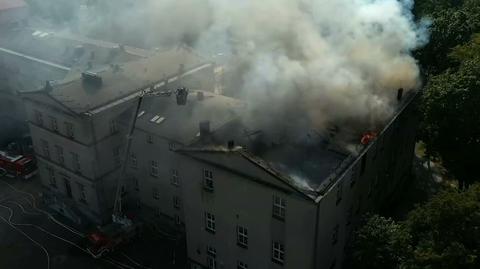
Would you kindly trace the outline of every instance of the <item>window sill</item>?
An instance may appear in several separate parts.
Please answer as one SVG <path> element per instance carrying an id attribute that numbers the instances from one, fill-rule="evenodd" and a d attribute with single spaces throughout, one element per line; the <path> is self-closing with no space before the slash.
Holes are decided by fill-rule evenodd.
<path id="1" fill-rule="evenodd" d="M 285 222 L 285 217 L 278 216 L 276 215 L 272 215 L 273 218 L 278 220 L 282 222 Z"/>
<path id="2" fill-rule="evenodd" d="M 274 258 L 272 258 L 272 262 L 279 265 L 283 266 L 284 265 L 284 261 L 278 260 Z"/>
<path id="3" fill-rule="evenodd" d="M 247 245 L 237 242 L 237 246 L 239 246 L 239 247 L 244 249 L 248 249 L 248 245 Z"/>
<path id="4" fill-rule="evenodd" d="M 203 189 L 207 192 L 213 193 L 214 192 L 214 188 L 206 187 L 208 186 L 203 186 Z"/>
<path id="5" fill-rule="evenodd" d="M 205 230 L 209 233 L 214 234 L 217 232 L 214 230 L 212 230 L 208 228 L 205 228 Z"/>

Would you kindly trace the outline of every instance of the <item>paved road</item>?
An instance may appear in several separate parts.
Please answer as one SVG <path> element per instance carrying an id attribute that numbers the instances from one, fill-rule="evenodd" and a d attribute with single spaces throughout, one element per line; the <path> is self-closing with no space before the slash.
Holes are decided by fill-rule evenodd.
<path id="1" fill-rule="evenodd" d="M 37 268 L 54 269 L 59 268 L 78 269 L 82 268 L 99 269 L 119 268 L 124 269 L 169 268 L 184 268 L 184 263 L 177 262 L 176 266 L 172 265 L 172 242 L 165 240 L 161 242 L 138 242 L 135 246 L 131 246 L 98 260 L 88 255 L 82 247 L 83 233 L 77 230 L 65 220 L 58 216 L 51 215 L 41 207 L 39 179 L 35 178 L 30 181 L 21 181 L 0 177 L 0 268 Z"/>

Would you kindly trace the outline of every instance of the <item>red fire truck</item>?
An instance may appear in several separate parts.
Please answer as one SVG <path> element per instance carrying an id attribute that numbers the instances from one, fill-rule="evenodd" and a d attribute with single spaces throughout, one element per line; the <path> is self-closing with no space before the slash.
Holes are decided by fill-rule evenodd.
<path id="1" fill-rule="evenodd" d="M 17 155 L 12 155 L 4 151 L 0 151 L 0 174 L 5 173 L 6 176 L 14 178 L 27 179 L 31 178 L 33 176 L 37 173 L 37 168 L 35 159 L 31 156 Z"/>

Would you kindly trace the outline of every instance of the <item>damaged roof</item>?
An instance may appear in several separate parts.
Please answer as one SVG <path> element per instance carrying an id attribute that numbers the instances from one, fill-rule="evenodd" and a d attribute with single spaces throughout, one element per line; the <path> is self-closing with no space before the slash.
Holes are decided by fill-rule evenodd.
<path id="1" fill-rule="evenodd" d="M 237 118 L 239 111 L 245 109 L 245 104 L 237 99 L 215 94 L 210 92 L 196 91 L 190 91 L 188 96 L 186 105 L 182 106 L 177 105 L 175 93 L 169 96 L 146 97 L 142 107 L 140 113 L 136 126 L 137 128 L 152 134 L 158 135 L 172 141 L 185 145 L 189 145 L 199 138 L 199 126 L 200 122 L 208 120 L 210 124 L 211 131 L 217 129 Z"/>

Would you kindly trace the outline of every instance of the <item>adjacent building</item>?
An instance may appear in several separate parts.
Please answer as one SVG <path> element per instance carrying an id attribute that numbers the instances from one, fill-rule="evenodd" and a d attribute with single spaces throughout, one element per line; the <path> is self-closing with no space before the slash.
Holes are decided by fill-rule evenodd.
<path id="1" fill-rule="evenodd" d="M 39 166 L 42 183 L 48 188 L 47 196 L 55 209 L 80 223 L 85 215 L 92 221 L 100 223 L 110 220 L 121 163 L 124 157 L 125 139 L 137 97 L 145 88 L 154 88 L 158 90 L 175 89 L 179 81 L 200 88 L 213 88 L 213 65 L 185 48 L 176 48 L 171 50 L 159 51 L 143 59 L 122 64 L 113 64 L 101 66 L 72 74 L 60 82 L 47 82 L 41 90 L 22 93 L 25 104 L 27 118 Z"/>

